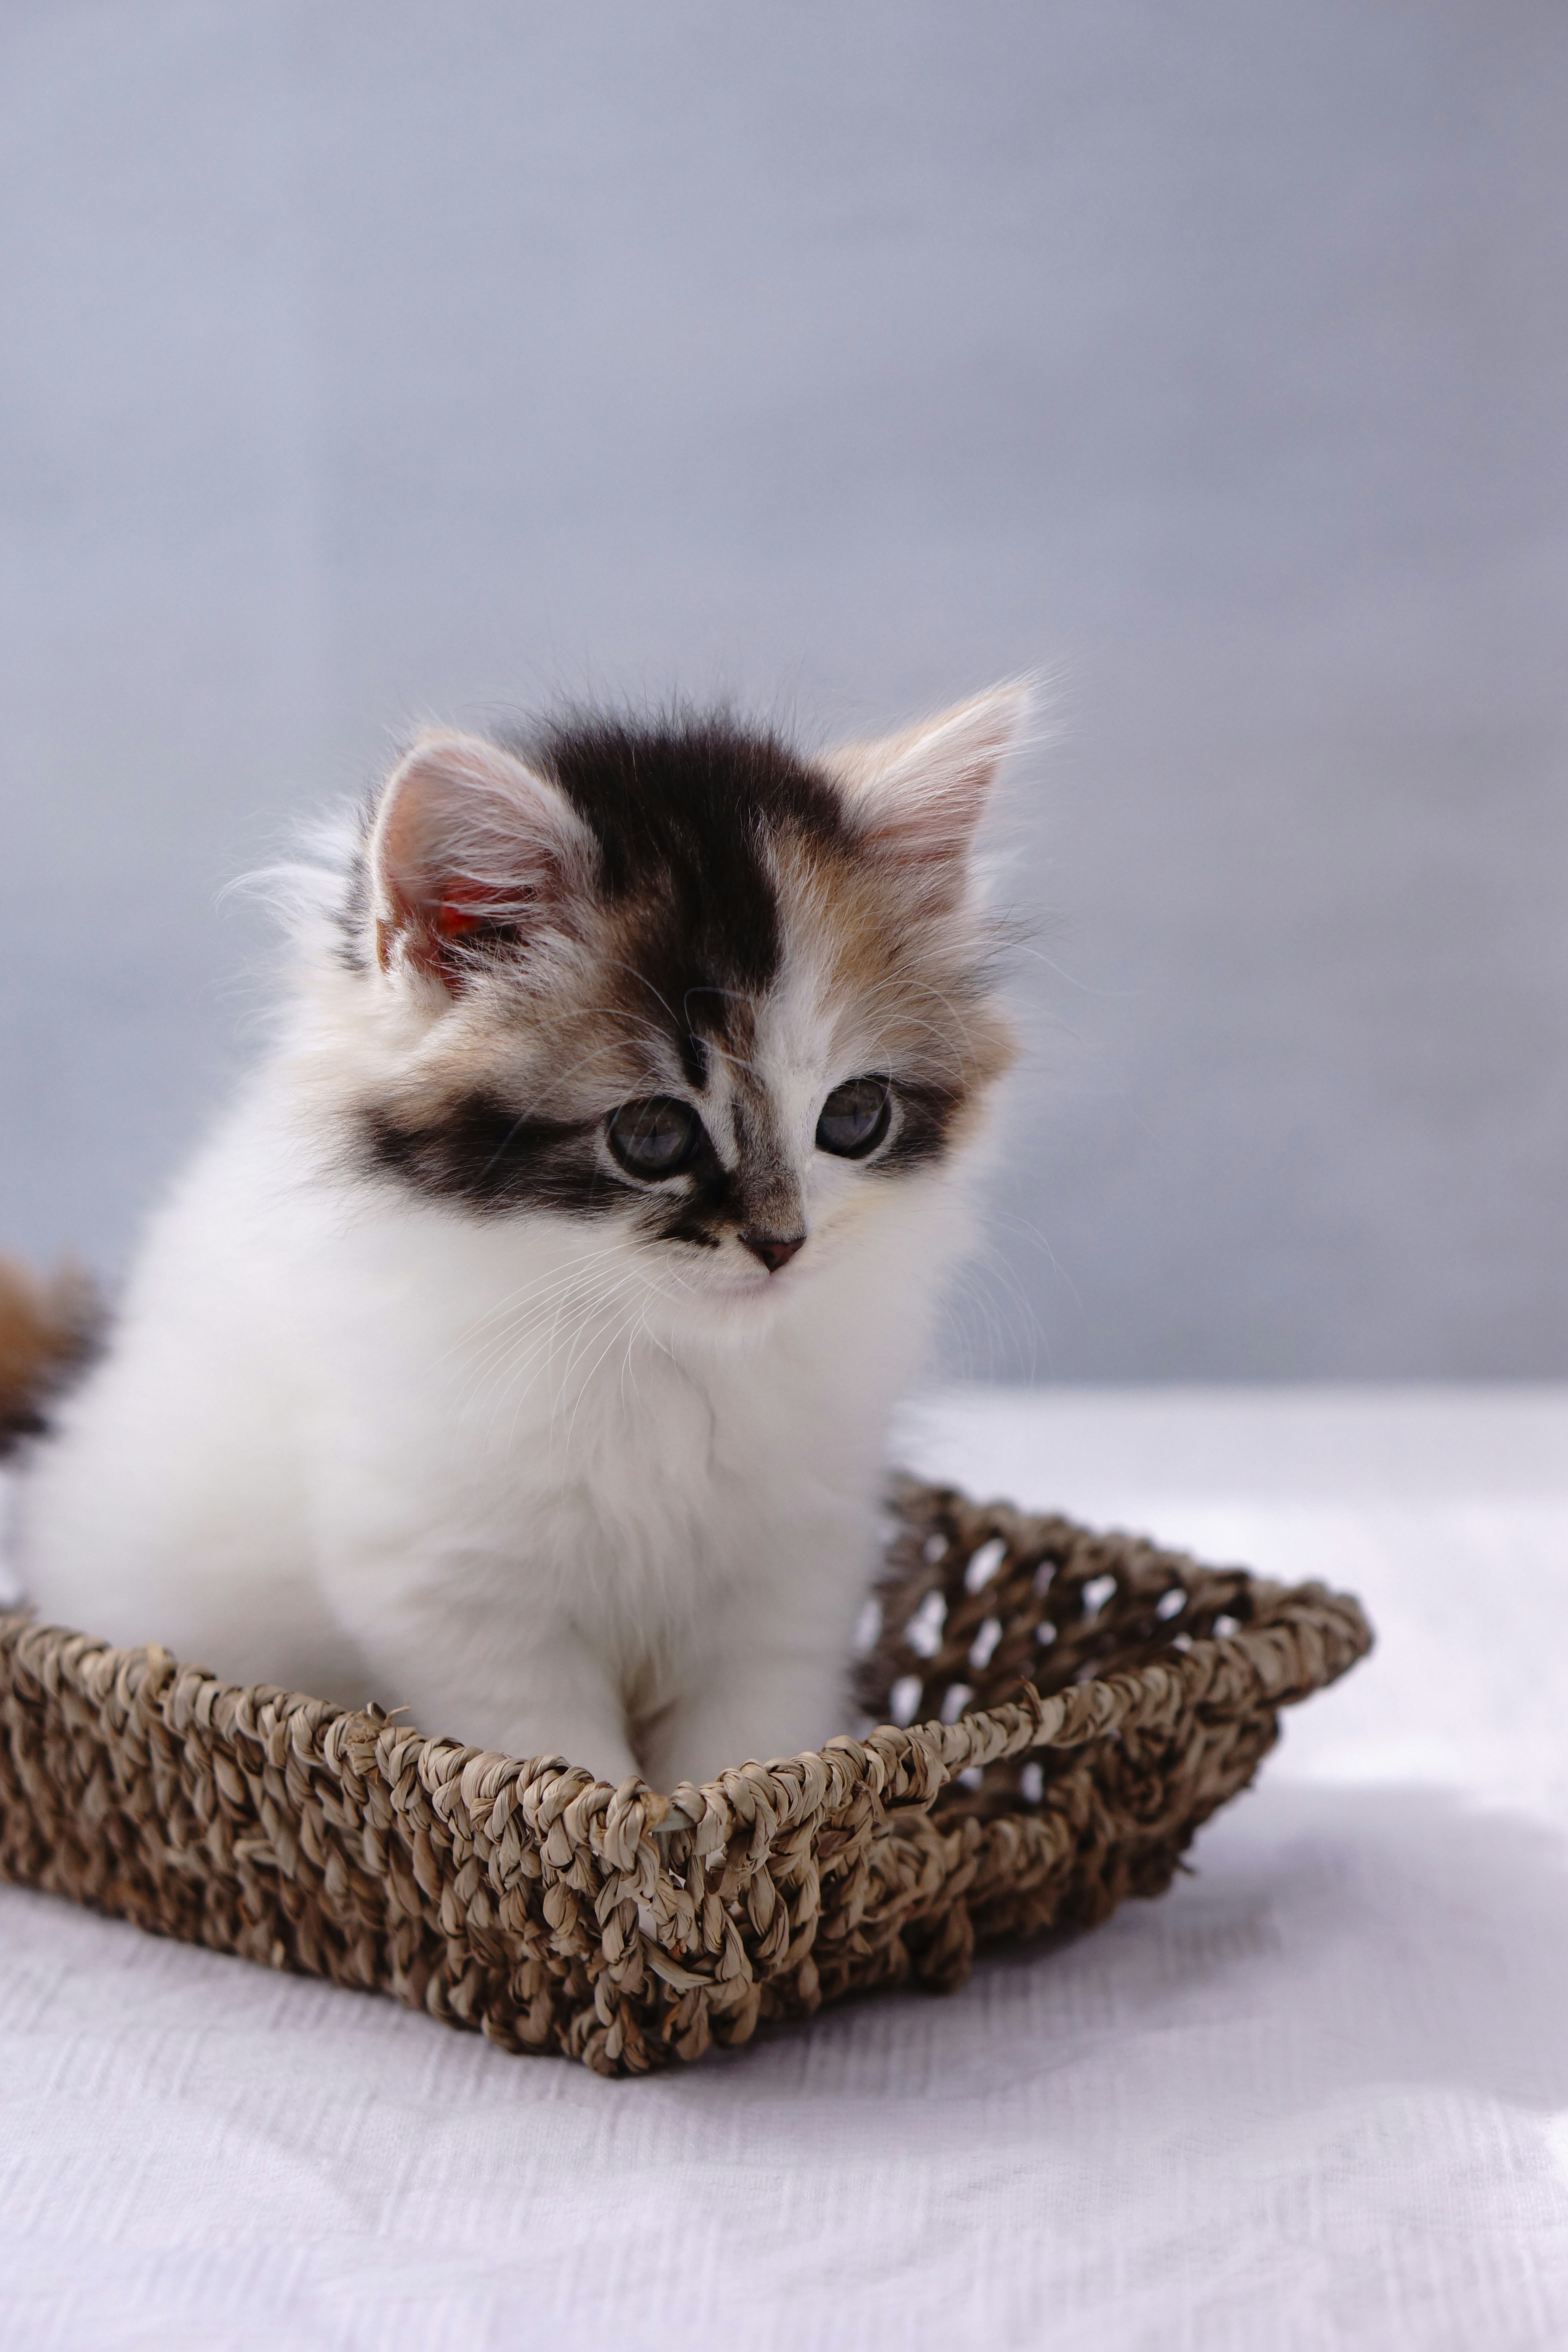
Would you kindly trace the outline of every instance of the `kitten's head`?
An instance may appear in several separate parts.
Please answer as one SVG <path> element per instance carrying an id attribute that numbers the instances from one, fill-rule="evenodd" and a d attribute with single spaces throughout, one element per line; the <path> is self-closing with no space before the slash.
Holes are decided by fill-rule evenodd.
<path id="1" fill-rule="evenodd" d="M 894 738 L 811 759 L 721 717 L 640 724 L 594 716 L 503 741 L 438 730 L 420 736 L 390 776 L 374 812 L 348 923 L 354 989 L 372 994 L 376 1038 L 353 1115 L 361 1165 L 471 1218 L 569 1217 L 589 1223 L 665 1291 L 742 1318 L 812 1279 L 899 1200 L 947 1167 L 976 1132 L 985 1097 L 1015 1052 L 991 972 L 993 941 L 972 873 L 974 834 L 991 785 L 1026 717 L 1025 691 L 1006 687 Z"/>

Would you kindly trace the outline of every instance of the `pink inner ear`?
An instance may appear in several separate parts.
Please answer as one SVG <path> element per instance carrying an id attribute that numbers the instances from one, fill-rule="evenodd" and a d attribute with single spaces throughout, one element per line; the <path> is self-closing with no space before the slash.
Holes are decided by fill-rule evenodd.
<path id="1" fill-rule="evenodd" d="M 475 737 L 438 734 L 418 742 L 389 782 L 374 836 L 372 855 L 378 892 L 385 911 L 375 923 L 376 953 L 383 971 L 390 968 L 397 941 L 415 966 L 457 988 L 469 967 L 459 950 L 489 934 L 512 933 L 563 898 L 566 866 L 581 859 L 584 827 L 557 789 L 499 747 Z"/>
<path id="2" fill-rule="evenodd" d="M 393 933 L 402 930 L 410 958 L 422 969 L 451 983 L 461 978 L 461 961 L 451 950 L 466 942 L 514 930 L 518 920 L 517 896 L 477 883 L 437 885 L 434 895 L 416 907 L 407 907 L 403 923 L 395 925 L 377 924 L 377 956 L 384 971 L 389 963 Z"/>
<path id="3" fill-rule="evenodd" d="M 508 908 L 515 920 L 515 904 L 498 891 L 487 893 L 476 885 L 469 895 L 463 897 L 443 895 L 433 907 L 426 910 L 426 921 L 444 938 L 455 940 L 479 930 L 501 927 L 508 921 Z"/>

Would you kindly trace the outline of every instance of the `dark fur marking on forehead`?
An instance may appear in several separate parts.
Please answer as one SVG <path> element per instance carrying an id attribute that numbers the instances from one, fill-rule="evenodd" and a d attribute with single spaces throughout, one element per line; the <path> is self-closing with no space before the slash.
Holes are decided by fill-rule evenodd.
<path id="1" fill-rule="evenodd" d="M 625 908 L 636 932 L 636 961 L 650 1000 L 679 1028 L 723 1039 L 730 1028 L 731 994 L 758 994 L 775 978 L 781 953 L 779 909 L 764 855 L 768 837 L 787 834 L 845 846 L 850 831 L 835 789 L 769 731 L 746 729 L 722 715 L 681 714 L 644 723 L 591 713 L 574 715 L 506 740 L 508 747 L 553 779 L 590 826 L 602 852 L 602 887 L 611 908 Z"/>
<path id="2" fill-rule="evenodd" d="M 596 1149 L 598 1122 L 567 1124 L 524 1118 L 494 1097 L 476 1093 L 451 1105 L 443 1114 L 424 1123 L 405 1121 L 388 1109 L 363 1113 L 359 1126 L 360 1161 L 367 1172 L 394 1177 L 425 1198 L 465 1207 L 482 1215 L 535 1209 L 587 1214 L 611 1212 L 637 1192 L 605 1169 Z"/>
<path id="3" fill-rule="evenodd" d="M 742 883 L 756 868 L 758 837 L 763 830 L 790 830 L 843 846 L 851 836 L 836 789 L 769 730 L 745 728 L 723 714 L 688 713 L 642 723 L 588 712 L 572 715 L 510 740 L 508 746 L 555 780 L 594 830 L 604 853 L 605 882 L 613 898 L 632 893 L 641 883 L 674 873 L 695 881 L 705 898 L 715 895 L 715 878 L 727 871 Z"/>

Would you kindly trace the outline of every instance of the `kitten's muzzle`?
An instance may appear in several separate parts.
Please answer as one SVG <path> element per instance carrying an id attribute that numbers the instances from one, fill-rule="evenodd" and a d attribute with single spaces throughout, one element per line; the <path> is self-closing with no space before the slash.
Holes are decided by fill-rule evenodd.
<path id="1" fill-rule="evenodd" d="M 803 1233 L 795 1236 L 781 1236 L 742 1232 L 738 1236 L 745 1247 L 763 1263 L 770 1274 L 778 1273 L 804 1246 L 807 1236 Z"/>

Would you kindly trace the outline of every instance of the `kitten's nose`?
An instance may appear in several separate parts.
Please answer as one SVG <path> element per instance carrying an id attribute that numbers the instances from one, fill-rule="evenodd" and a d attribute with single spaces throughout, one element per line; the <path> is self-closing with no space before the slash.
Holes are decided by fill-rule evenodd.
<path id="1" fill-rule="evenodd" d="M 806 1236 L 804 1233 L 791 1238 L 742 1232 L 739 1237 L 746 1248 L 761 1261 L 771 1274 L 781 1270 L 805 1245 Z"/>

